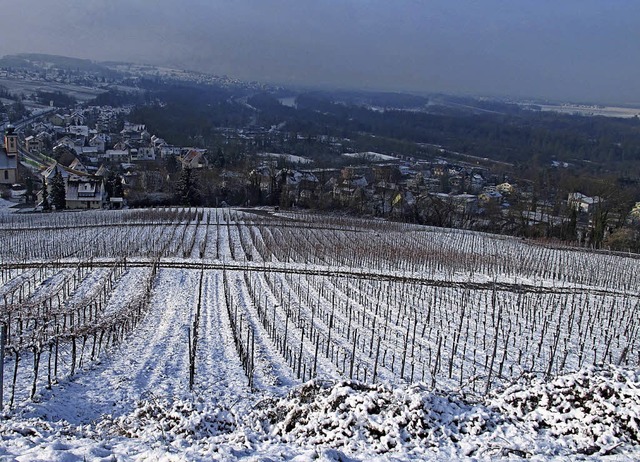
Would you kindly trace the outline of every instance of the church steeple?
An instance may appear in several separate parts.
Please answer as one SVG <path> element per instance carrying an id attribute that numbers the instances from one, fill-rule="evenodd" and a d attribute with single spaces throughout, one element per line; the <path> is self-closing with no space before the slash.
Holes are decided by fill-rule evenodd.
<path id="1" fill-rule="evenodd" d="M 8 125 L 5 132 L 4 141 L 5 151 L 8 156 L 18 156 L 18 136 L 15 132 L 15 128 L 11 125 Z"/>

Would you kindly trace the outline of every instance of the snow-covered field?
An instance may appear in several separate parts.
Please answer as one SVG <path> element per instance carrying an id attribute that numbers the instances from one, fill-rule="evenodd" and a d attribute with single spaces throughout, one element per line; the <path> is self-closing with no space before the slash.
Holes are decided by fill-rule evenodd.
<path id="1" fill-rule="evenodd" d="M 150 209 L 46 214 L 0 215 L 0 284 L 0 310 L 9 330 L 4 365 L 4 404 L 0 426 L 0 460 L 463 460 L 584 458 L 610 460 L 637 460 L 640 455 L 640 413 L 638 327 L 640 260 L 631 257 L 547 247 L 512 238 L 402 224 L 306 214 L 224 209 Z"/>
<path id="2" fill-rule="evenodd" d="M 0 198 L 0 214 L 10 213 L 14 210 L 10 209 L 16 204 L 14 203 L 2 198 Z"/>
<path id="3" fill-rule="evenodd" d="M 25 94 L 34 95 L 39 91 L 55 92 L 56 91 L 63 92 L 75 98 L 80 102 L 85 102 L 95 98 L 99 94 L 104 92 L 104 90 L 70 83 L 65 83 L 30 80 L 23 80 L 11 78 L 0 78 L 0 85 L 6 88 L 11 94 L 16 95 Z M 47 107 L 39 105 L 35 107 Z"/>
<path id="4" fill-rule="evenodd" d="M 354 158 L 371 162 L 375 162 L 394 161 L 398 158 L 388 155 L 374 152 L 360 152 L 358 153 L 344 153 L 343 156 Z"/>
<path id="5" fill-rule="evenodd" d="M 290 154 L 274 153 L 260 153 L 259 156 L 262 157 L 276 159 L 281 159 L 287 162 L 297 164 L 309 164 L 313 162 L 312 159 L 300 156 Z"/>
<path id="6" fill-rule="evenodd" d="M 635 107 L 621 107 L 599 106 L 595 106 L 571 104 L 565 104 L 559 105 L 557 104 L 539 105 L 541 111 L 549 111 L 567 114 L 587 116 L 598 116 L 622 118 L 632 118 L 640 115 L 640 108 Z"/>

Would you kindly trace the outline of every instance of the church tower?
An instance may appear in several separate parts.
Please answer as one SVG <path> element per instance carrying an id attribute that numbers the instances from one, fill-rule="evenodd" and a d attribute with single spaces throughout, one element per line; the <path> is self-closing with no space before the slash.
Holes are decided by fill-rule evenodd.
<path id="1" fill-rule="evenodd" d="M 15 128 L 11 125 L 8 125 L 6 129 L 4 140 L 5 151 L 8 157 L 17 157 L 18 153 L 18 136 L 15 132 Z"/>

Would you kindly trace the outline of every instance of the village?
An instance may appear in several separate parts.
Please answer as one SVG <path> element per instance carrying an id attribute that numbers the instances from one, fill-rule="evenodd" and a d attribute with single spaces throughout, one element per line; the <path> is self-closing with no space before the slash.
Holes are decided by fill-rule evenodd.
<path id="1" fill-rule="evenodd" d="M 640 217 L 640 203 L 617 197 L 611 191 L 589 195 L 569 182 L 561 186 L 557 180 L 571 175 L 572 164 L 554 161 L 542 168 L 554 179 L 532 181 L 532 175 L 524 176 L 511 164 L 449 150 L 445 146 L 421 143 L 381 146 L 375 137 L 352 139 L 359 133 L 325 134 L 297 129 L 284 121 L 267 127 L 257 122 L 255 102 L 248 96 L 232 96 L 234 111 L 244 107 L 252 115 L 246 120 L 211 127 L 208 139 L 190 136 L 169 136 L 149 128 L 137 110 L 144 78 L 170 86 L 174 82 L 232 88 L 240 95 L 258 94 L 267 87 L 205 74 L 122 64 L 110 69 L 76 59 L 72 68 L 63 69 L 46 63 L 51 57 L 34 55 L 26 68 L 0 66 L 0 85 L 11 84 L 11 91 L 2 88 L 3 147 L 0 151 L 0 194 L 22 212 L 187 205 L 192 206 L 262 206 L 316 210 L 537 238 L 548 238 L 597 247 L 623 235 L 618 247 L 625 248 L 633 240 Z M 115 105 L 97 103 L 99 95 L 110 95 L 116 87 L 125 101 Z M 298 104 L 293 97 L 275 99 L 277 106 L 285 108 Z"/>
<path id="2" fill-rule="evenodd" d="M 473 162 L 447 160 L 445 150 L 431 160 L 372 152 L 340 152 L 340 139 L 319 137 L 317 142 L 331 144 L 343 166 L 316 168 L 312 159 L 298 155 L 255 151 L 269 138 L 285 140 L 290 134 L 255 127 L 251 130 L 220 130 L 225 143 L 243 142 L 256 152 L 245 163 L 231 166 L 219 161 L 220 152 L 212 154 L 203 148 L 174 145 L 147 130 L 146 125 L 128 121 L 129 108 L 87 106 L 64 110 L 43 111 L 18 129 L 8 123 L 5 130 L 3 148 L 0 152 L 0 184 L 5 198 L 17 202 L 23 211 L 120 208 L 127 206 L 179 205 L 248 206 L 266 205 L 287 208 L 311 208 L 329 211 L 344 210 L 354 214 L 431 224 L 436 226 L 485 230 L 494 232 L 546 237 L 561 232 L 586 245 L 599 224 L 605 199 L 587 196 L 576 191 L 558 201 L 535 197 L 532 182 L 511 180 L 506 172 L 494 172 Z M 178 185 L 182 171 L 197 172 L 193 179 L 198 199 L 183 200 Z M 637 220 L 640 216 L 640 203 L 625 217 L 607 215 L 608 224 L 616 220 Z M 64 200 L 53 191 L 58 175 L 64 184 Z M 600 232 L 608 234 L 613 230 L 605 227 Z"/>

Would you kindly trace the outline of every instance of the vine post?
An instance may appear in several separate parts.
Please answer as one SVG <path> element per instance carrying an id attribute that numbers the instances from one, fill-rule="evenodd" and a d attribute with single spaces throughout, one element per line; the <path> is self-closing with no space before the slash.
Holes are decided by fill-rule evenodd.
<path id="1" fill-rule="evenodd" d="M 4 352 L 6 344 L 7 328 L 6 323 L 1 323 L 0 326 L 0 412 L 3 408 L 3 401 L 4 379 Z"/>

